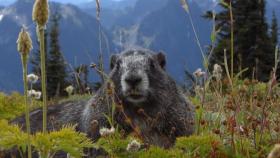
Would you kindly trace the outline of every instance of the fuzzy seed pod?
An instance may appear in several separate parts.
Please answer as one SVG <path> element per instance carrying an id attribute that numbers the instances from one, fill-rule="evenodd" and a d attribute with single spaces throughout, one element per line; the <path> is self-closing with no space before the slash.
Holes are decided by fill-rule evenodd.
<path id="1" fill-rule="evenodd" d="M 30 51 L 31 51 L 33 47 L 32 45 L 32 41 L 29 34 L 26 30 L 25 28 L 22 28 L 21 32 L 19 34 L 17 42 L 17 46 L 18 52 L 22 53 L 22 55 L 28 55 Z"/>
<path id="2" fill-rule="evenodd" d="M 38 25 L 38 26 L 43 27 L 45 26 L 48 20 L 49 16 L 49 10 L 48 1 L 46 0 L 36 0 L 33 7 L 33 12 L 32 17 L 34 22 L 35 21 Z"/>
<path id="3" fill-rule="evenodd" d="M 186 12 L 189 12 L 189 7 L 186 1 L 187 0 L 179 0 L 181 1 L 181 5 Z"/>

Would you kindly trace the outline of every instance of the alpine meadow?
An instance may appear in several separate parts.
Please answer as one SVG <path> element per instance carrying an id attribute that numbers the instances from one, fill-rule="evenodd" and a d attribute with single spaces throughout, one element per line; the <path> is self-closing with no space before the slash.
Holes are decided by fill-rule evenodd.
<path id="1" fill-rule="evenodd" d="M 0 0 L 0 158 L 213 158 L 280 158 L 280 32 L 279 28 L 280 14 L 280 0 L 78 0 Z"/>

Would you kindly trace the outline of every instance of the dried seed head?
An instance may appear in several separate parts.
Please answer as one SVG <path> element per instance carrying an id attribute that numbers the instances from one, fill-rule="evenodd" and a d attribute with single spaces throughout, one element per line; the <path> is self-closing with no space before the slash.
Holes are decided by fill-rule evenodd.
<path id="1" fill-rule="evenodd" d="M 43 27 L 45 26 L 48 20 L 49 16 L 49 10 L 48 1 L 46 0 L 36 0 L 33 7 L 33 16 L 32 14 L 33 21 L 34 21 L 39 25 L 37 26 Z"/>
<path id="2" fill-rule="evenodd" d="M 200 123 L 203 127 L 206 123 L 206 121 L 205 120 L 201 120 Z"/>
<path id="3" fill-rule="evenodd" d="M 97 65 L 93 63 L 93 64 L 90 65 L 90 68 L 96 68 L 97 66 Z"/>
<path id="4" fill-rule="evenodd" d="M 222 77 L 222 73 L 223 71 L 221 66 L 217 64 L 214 65 L 213 73 L 213 77 L 217 78 L 215 79 L 219 81 L 220 81 Z"/>
<path id="5" fill-rule="evenodd" d="M 189 8 L 187 3 L 186 0 L 179 0 L 181 1 L 181 5 L 186 12 L 188 13 L 189 12 Z"/>
<path id="6" fill-rule="evenodd" d="M 17 42 L 17 46 L 18 52 L 22 53 L 22 55 L 28 55 L 30 51 L 31 51 L 33 47 L 32 45 L 32 41 L 29 34 L 26 30 L 25 28 L 22 28 L 21 32 L 19 34 Z"/>
<path id="7" fill-rule="evenodd" d="M 218 135 L 222 132 L 218 129 L 213 129 L 213 133 L 216 133 L 214 134 Z"/>
<path id="8" fill-rule="evenodd" d="M 100 15 L 101 9 L 100 4 L 100 0 L 96 0 L 96 10 L 97 16 L 96 14 L 98 21 L 100 19 Z"/>

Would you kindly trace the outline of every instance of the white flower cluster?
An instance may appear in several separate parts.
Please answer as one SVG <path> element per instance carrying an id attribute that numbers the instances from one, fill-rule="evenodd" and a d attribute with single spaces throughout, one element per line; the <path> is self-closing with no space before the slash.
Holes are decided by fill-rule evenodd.
<path id="1" fill-rule="evenodd" d="M 28 93 L 28 97 L 34 98 L 38 100 L 41 98 L 42 93 L 40 91 L 30 90 L 26 93 Z"/>
<path id="2" fill-rule="evenodd" d="M 100 135 L 103 137 L 105 137 L 111 135 L 115 132 L 115 128 L 113 127 L 109 128 L 111 129 L 105 128 L 101 128 L 99 131 Z"/>
<path id="3" fill-rule="evenodd" d="M 71 85 L 66 88 L 65 87 L 65 91 L 68 93 L 69 97 L 72 93 L 73 95 L 74 87 Z"/>
<path id="4" fill-rule="evenodd" d="M 193 74 L 196 78 L 200 78 L 204 76 L 205 76 L 206 73 L 204 71 L 203 72 L 201 68 L 198 68 Z"/>
<path id="5" fill-rule="evenodd" d="M 223 71 L 221 66 L 217 64 L 214 65 L 213 73 L 213 77 L 215 77 L 215 79 L 219 81 L 220 80 L 222 79 L 222 73 Z"/>
<path id="6" fill-rule="evenodd" d="M 38 81 L 39 77 L 37 75 L 33 74 L 29 74 L 27 77 L 27 81 L 30 83 L 34 84 Z"/>
<path id="7" fill-rule="evenodd" d="M 127 146 L 126 150 L 130 152 L 136 152 L 140 149 L 141 145 L 137 140 L 132 140 Z"/>

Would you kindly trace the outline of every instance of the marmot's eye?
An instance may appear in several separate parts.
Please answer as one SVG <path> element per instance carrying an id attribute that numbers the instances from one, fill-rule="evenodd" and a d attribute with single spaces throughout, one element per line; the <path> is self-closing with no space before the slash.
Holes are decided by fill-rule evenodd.
<path id="1" fill-rule="evenodd" d="M 152 61 L 150 61 L 150 66 L 151 68 L 155 68 L 155 63 Z"/>
<path id="2" fill-rule="evenodd" d="M 117 61 L 116 66 L 117 70 L 118 68 L 119 70 L 121 63 L 120 59 L 119 61 Z"/>

